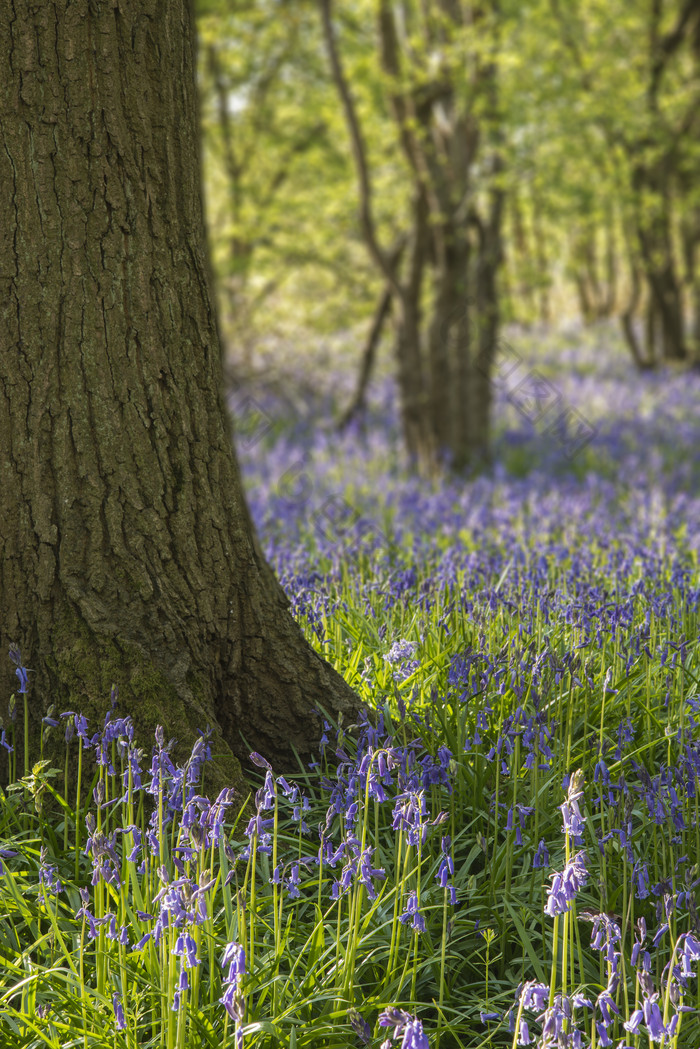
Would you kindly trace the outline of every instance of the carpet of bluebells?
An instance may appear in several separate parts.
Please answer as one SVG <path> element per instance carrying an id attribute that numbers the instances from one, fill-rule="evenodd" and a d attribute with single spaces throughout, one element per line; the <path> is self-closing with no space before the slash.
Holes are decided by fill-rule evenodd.
<path id="1" fill-rule="evenodd" d="M 23 754 L 23 716 L 33 688 L 19 649 L 10 649 L 18 680 L 0 738 L 10 781 L 0 819 L 0 1044 L 4 1047 L 348 1047 L 412 1049 L 499 1047 L 700 1047 L 700 795 L 700 572 L 700 375 L 677 372 L 637 376 L 609 330 L 542 336 L 514 330 L 496 378 L 494 466 L 478 477 L 415 478 L 402 460 L 391 378 L 379 371 L 363 415 L 341 434 L 332 423 L 352 395 L 350 356 L 333 344 L 307 350 L 304 374 L 276 348 L 257 377 L 231 395 L 249 503 L 269 558 L 307 635 L 362 696 L 367 709 L 356 725 L 336 724 L 319 710 L 318 755 L 308 767 L 273 769 L 263 754 L 251 753 L 252 807 L 228 789 L 212 799 L 200 788 L 209 756 L 206 726 L 185 765 L 175 765 L 162 729 L 149 755 L 135 740 L 131 720 L 110 711 L 103 725 L 88 725 L 79 711 L 51 711 L 43 727 L 77 750 L 92 803 L 78 807 L 75 786 Z M 44 798 L 61 817 L 44 818 Z"/>

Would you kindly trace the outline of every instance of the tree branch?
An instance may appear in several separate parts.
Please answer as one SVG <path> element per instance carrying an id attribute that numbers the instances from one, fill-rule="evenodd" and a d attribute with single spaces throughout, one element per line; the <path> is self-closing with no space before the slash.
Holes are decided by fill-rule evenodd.
<path id="1" fill-rule="evenodd" d="M 679 15 L 675 27 L 669 32 L 654 41 L 652 68 L 651 73 L 650 93 L 655 99 L 660 81 L 668 61 L 683 43 L 690 22 L 693 15 L 700 21 L 700 5 L 697 0 L 687 0 Z M 660 0 L 656 0 L 654 5 L 655 27 L 660 19 L 661 7 Z"/>
<path id="2" fill-rule="evenodd" d="M 362 356 L 360 372 L 356 391 L 350 404 L 342 416 L 338 426 L 338 430 L 344 430 L 363 406 L 367 389 L 376 357 L 376 352 L 384 324 L 390 312 L 393 293 L 391 286 L 387 283 L 378 302 Z M 397 269 L 407 242 L 407 237 L 403 234 L 398 240 L 390 252 L 389 261 L 393 269 Z"/>
<path id="3" fill-rule="evenodd" d="M 303 153 L 311 147 L 316 139 L 328 129 L 325 121 L 319 121 L 290 147 L 279 167 L 270 181 L 267 191 L 261 203 L 263 208 L 267 208 L 272 202 L 276 193 L 289 176 L 289 166 L 293 158 Z"/>
<path id="4" fill-rule="evenodd" d="M 386 256 L 379 243 L 372 214 L 371 199 L 372 194 L 365 146 L 351 93 L 341 65 L 331 18 L 331 0 L 320 0 L 324 39 L 331 67 L 332 76 L 343 106 L 346 122 L 350 136 L 352 152 L 358 178 L 360 193 L 360 218 L 363 232 L 370 254 L 395 294 L 401 299 L 402 292 Z"/>

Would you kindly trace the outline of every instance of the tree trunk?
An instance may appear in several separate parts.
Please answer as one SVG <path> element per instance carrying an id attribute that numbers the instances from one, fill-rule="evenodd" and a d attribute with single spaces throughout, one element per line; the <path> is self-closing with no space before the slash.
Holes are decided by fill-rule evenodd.
<path id="1" fill-rule="evenodd" d="M 440 456 L 449 451 L 453 467 L 468 456 L 468 431 L 466 419 L 466 401 L 468 385 L 460 362 L 469 358 L 468 319 L 470 312 L 468 303 L 470 242 L 465 229 L 455 223 L 445 238 L 446 248 L 443 264 L 434 267 L 432 313 L 429 331 L 429 354 L 432 428 Z"/>
<path id="2" fill-rule="evenodd" d="M 646 351 L 647 359 L 653 362 L 654 364 L 659 363 L 660 356 L 659 351 L 659 314 L 657 302 L 652 289 L 649 289 L 648 297 L 646 305 L 645 326 L 645 333 Z"/>
<path id="3" fill-rule="evenodd" d="M 275 762 L 293 761 L 292 746 L 308 755 L 317 739 L 313 705 L 353 714 L 360 702 L 340 676 L 309 647 L 287 609 L 288 601 L 261 554 L 245 504 L 223 396 L 219 337 L 209 284 L 200 188 L 193 23 L 189 0 L 11 0 L 0 7 L 2 147 L 0 151 L 0 433 L 0 590 L 3 606 L 0 653 L 16 642 L 28 667 L 36 719 L 49 702 L 96 717 L 105 712 L 112 683 L 119 685 L 119 712 L 132 714 L 143 744 L 158 722 L 187 747 L 208 722 L 214 729 L 221 778 L 238 776 L 235 759 L 253 746 Z M 2 660 L 3 689 L 9 694 L 12 667 Z"/>
<path id="4" fill-rule="evenodd" d="M 428 249 L 427 202 L 421 189 L 414 194 L 413 208 L 414 220 L 409 252 L 407 279 L 399 287 L 400 298 L 396 309 L 396 352 L 401 421 L 405 447 L 409 458 L 422 476 L 430 476 L 435 472 L 437 449 L 431 425 L 429 392 L 427 388 L 421 337 L 422 322 L 421 305 L 423 278 Z"/>
<path id="5" fill-rule="evenodd" d="M 635 326 L 636 315 L 641 296 L 641 281 L 639 271 L 632 252 L 630 252 L 631 288 L 630 298 L 625 309 L 621 312 L 620 319 L 624 337 L 636 366 L 640 371 L 648 370 L 654 367 L 654 358 L 645 356 L 650 348 L 646 345 L 643 353 Z"/>
<path id="6" fill-rule="evenodd" d="M 501 189 L 495 189 L 492 195 L 491 208 L 488 222 L 479 226 L 479 249 L 477 258 L 476 287 L 476 300 L 479 318 L 477 351 L 472 391 L 471 431 L 471 445 L 473 461 L 480 466 L 490 463 L 490 441 L 492 401 L 492 374 L 499 323 L 499 305 L 497 277 L 502 258 L 501 226 L 505 195 Z"/>
<path id="7" fill-rule="evenodd" d="M 513 186 L 509 200 L 512 225 L 513 249 L 512 253 L 513 261 L 513 266 L 518 278 L 515 282 L 516 296 L 525 300 L 525 306 L 529 321 L 536 317 L 539 309 L 536 297 L 535 281 L 533 279 L 533 265 L 531 257 L 538 254 L 536 249 L 534 253 L 530 247 L 518 189 Z"/>
<path id="8" fill-rule="evenodd" d="M 606 282 L 606 292 L 601 305 L 601 317 L 610 318 L 615 310 L 617 294 L 617 256 L 615 238 L 615 216 L 611 206 L 607 210 L 607 218 L 605 232 L 605 260 Z"/>
<path id="9" fill-rule="evenodd" d="M 539 319 L 542 324 L 549 325 L 551 321 L 552 313 L 550 295 L 551 278 L 545 230 L 543 220 L 543 207 L 538 195 L 533 190 L 532 203 L 533 237 L 534 241 L 539 301 Z"/>
<path id="10" fill-rule="evenodd" d="M 452 423 L 453 410 L 452 405 L 454 393 L 451 376 L 454 370 L 451 364 L 450 344 L 453 340 L 452 329 L 465 307 L 456 303 L 443 267 L 436 267 L 433 283 L 433 296 L 432 311 L 428 333 L 428 348 L 431 425 L 440 458 L 449 450 L 453 440 Z"/>
<path id="11" fill-rule="evenodd" d="M 700 246 L 700 207 L 685 206 L 680 217 L 680 239 L 682 248 L 684 297 L 687 304 L 689 317 L 687 341 L 691 362 L 696 365 L 700 360 L 700 269 L 697 264 Z M 684 181 L 680 182 L 679 187 L 682 195 L 686 197 L 693 188 Z"/>
<path id="12" fill-rule="evenodd" d="M 667 176 L 664 166 L 669 164 L 666 157 L 654 166 L 637 165 L 634 175 L 634 186 L 641 199 L 637 202 L 637 230 L 644 270 L 654 302 L 654 308 L 659 328 L 659 339 L 664 360 L 683 361 L 687 356 L 685 338 L 682 293 L 676 274 L 672 239 L 670 204 Z M 642 199 L 645 192 L 649 197 L 649 201 Z"/>
<path id="13" fill-rule="evenodd" d="M 420 312 L 416 303 L 407 298 L 402 304 L 400 314 L 396 321 L 396 355 L 400 413 L 404 445 L 409 459 L 421 476 L 432 476 L 436 467 L 436 448 L 430 426 L 429 402 L 426 390 L 420 341 Z"/>

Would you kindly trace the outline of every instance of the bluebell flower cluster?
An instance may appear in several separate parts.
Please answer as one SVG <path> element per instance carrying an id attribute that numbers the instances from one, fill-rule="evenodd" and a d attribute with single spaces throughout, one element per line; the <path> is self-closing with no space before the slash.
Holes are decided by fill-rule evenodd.
<path id="1" fill-rule="evenodd" d="M 378 1021 L 380 1027 L 393 1028 L 393 1032 L 382 1043 L 381 1049 L 389 1049 L 397 1038 L 401 1037 L 400 1049 L 429 1049 L 429 1041 L 423 1029 L 422 1023 L 419 1019 L 396 1007 L 392 1007 L 383 1011 L 380 1015 Z"/>
<path id="2" fill-rule="evenodd" d="M 243 1031 L 242 1027 L 245 1009 L 245 1002 L 242 990 L 242 982 L 246 972 L 245 950 L 239 943 L 233 941 L 226 945 L 221 964 L 222 968 L 227 971 L 224 980 L 224 993 L 220 1001 L 228 1014 L 234 1021 L 235 1025 L 234 1033 L 236 1049 L 242 1049 L 243 1044 Z"/>
<path id="3" fill-rule="evenodd" d="M 419 661 L 414 658 L 417 647 L 416 643 L 404 639 L 400 639 L 394 643 L 384 656 L 385 660 L 392 665 L 395 680 L 402 681 L 411 676 L 420 666 Z"/>

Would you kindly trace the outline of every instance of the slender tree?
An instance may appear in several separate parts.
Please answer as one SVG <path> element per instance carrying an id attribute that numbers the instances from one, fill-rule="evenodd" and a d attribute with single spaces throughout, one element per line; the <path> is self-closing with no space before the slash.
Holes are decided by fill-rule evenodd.
<path id="1" fill-rule="evenodd" d="M 633 27 L 635 46 L 644 58 L 630 64 L 635 74 L 620 76 L 621 64 L 611 61 L 604 44 L 610 39 L 610 25 L 618 26 L 613 7 L 587 4 L 585 0 L 567 5 L 551 0 L 559 37 L 578 82 L 579 94 L 591 106 L 590 117 L 604 136 L 609 153 L 619 152 L 625 225 L 633 236 L 626 233 L 631 275 L 631 299 L 621 318 L 624 332 L 636 363 L 641 367 L 652 367 L 659 361 L 687 361 L 693 339 L 687 328 L 687 305 L 677 247 L 678 238 L 676 212 L 679 206 L 684 219 L 681 234 L 687 254 L 687 236 L 697 180 L 698 90 L 693 57 L 700 34 L 700 4 L 695 0 L 681 0 L 669 5 L 656 0 L 644 4 L 618 5 L 625 15 L 613 41 L 616 56 L 625 45 L 619 35 Z M 646 332 L 644 349 L 634 330 L 633 317 L 641 300 L 641 280 L 646 285 Z M 616 88 L 623 82 L 634 87 L 634 106 L 630 108 L 620 101 Z M 692 290 L 691 267 L 686 266 Z"/>
<path id="2" fill-rule="evenodd" d="M 331 73 L 343 108 L 358 181 L 360 222 L 366 245 L 390 295 L 395 329 L 396 368 L 404 442 L 407 452 L 420 471 L 430 474 L 445 455 L 456 468 L 479 465 L 488 459 L 492 392 L 491 375 L 496 352 L 499 318 L 498 273 L 502 260 L 502 237 L 504 148 L 498 87 L 499 12 L 497 3 L 459 5 L 449 0 L 433 5 L 378 3 L 378 50 L 387 104 L 405 164 L 411 199 L 407 249 L 399 255 L 383 246 L 374 212 L 372 170 L 352 87 L 345 72 L 334 22 L 333 0 L 320 0 L 322 24 Z"/>
<path id="3" fill-rule="evenodd" d="M 29 669 L 34 721 L 49 703 L 98 715 L 108 705 L 111 685 L 119 685 L 119 710 L 131 713 L 143 732 L 160 722 L 185 745 L 208 723 L 214 728 L 222 773 L 236 775 L 232 755 L 251 745 L 273 760 L 288 761 L 294 747 L 307 754 L 317 738 L 313 706 L 348 714 L 357 711 L 358 699 L 344 681 L 306 642 L 288 610 L 288 601 L 261 554 L 245 503 L 222 391 L 222 359 L 208 275 L 200 188 L 193 14 L 188 0 L 10 0 L 0 5 L 0 187 L 0 576 L 2 652 L 16 642 Z M 15 682 L 6 659 L 5 688 Z"/>

